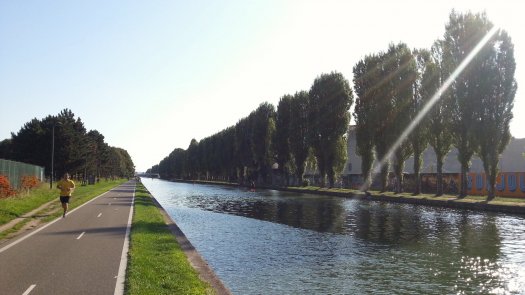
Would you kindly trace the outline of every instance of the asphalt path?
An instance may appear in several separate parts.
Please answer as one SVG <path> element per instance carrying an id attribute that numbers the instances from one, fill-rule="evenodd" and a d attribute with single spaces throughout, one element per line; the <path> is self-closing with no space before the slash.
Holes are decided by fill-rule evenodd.
<path id="1" fill-rule="evenodd" d="M 134 199 L 135 181 L 130 181 L 109 191 L 73 210 L 64 218 L 60 218 L 13 241 L 6 245 L 2 245 L 0 249 L 0 294 L 18 295 L 56 294 L 119 294 L 123 289 L 127 251 L 127 241 Z"/>

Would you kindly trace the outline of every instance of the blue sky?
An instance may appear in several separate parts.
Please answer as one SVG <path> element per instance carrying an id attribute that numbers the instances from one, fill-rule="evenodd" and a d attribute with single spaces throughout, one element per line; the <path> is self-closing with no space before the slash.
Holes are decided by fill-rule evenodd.
<path id="1" fill-rule="evenodd" d="M 0 1 L 0 140 L 10 137 L 11 132 L 16 132 L 29 120 L 57 114 L 64 108 L 69 108 L 82 120 L 88 130 L 96 129 L 104 135 L 108 144 L 128 150 L 138 170 L 142 171 L 159 162 L 175 148 L 187 148 L 192 138 L 199 140 L 232 125 L 255 109 L 262 102 L 267 101 L 276 105 L 282 95 L 309 89 L 317 75 L 335 70 L 343 73 L 348 80 L 352 81 L 352 67 L 367 54 L 385 50 L 390 42 L 406 42 L 411 48 L 429 48 L 434 40 L 442 36 L 451 10 L 479 12 L 485 10 L 492 21 L 508 31 L 513 39 L 517 64 L 516 78 L 520 87 L 525 81 L 525 71 L 521 68 L 525 61 L 525 22 L 518 1 L 503 0 L 495 1 L 421 1 L 290 1 L 253 0 L 249 1 Z M 516 98 L 511 132 L 517 137 L 525 137 L 525 99 L 519 87 Z"/>

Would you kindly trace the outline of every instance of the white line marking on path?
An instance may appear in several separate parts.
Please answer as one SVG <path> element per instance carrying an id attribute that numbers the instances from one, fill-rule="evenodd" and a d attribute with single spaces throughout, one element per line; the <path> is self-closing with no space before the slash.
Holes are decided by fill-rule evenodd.
<path id="1" fill-rule="evenodd" d="M 128 218 L 128 222 L 124 241 L 123 248 L 121 256 L 121 260 L 117 276 L 115 290 L 114 295 L 120 295 L 124 294 L 124 287 L 126 272 L 129 246 L 130 232 L 133 214 L 134 208 L 134 200 L 135 196 L 136 184 L 135 185 L 132 197 L 131 206 Z"/>
<path id="2" fill-rule="evenodd" d="M 97 217 L 98 218 L 103 214 L 101 213 L 99 213 Z"/>
<path id="3" fill-rule="evenodd" d="M 75 239 L 79 240 L 86 232 L 83 232 Z"/>
<path id="4" fill-rule="evenodd" d="M 34 284 L 30 286 L 22 295 L 27 295 L 37 286 Z"/>
<path id="5" fill-rule="evenodd" d="M 4 252 L 5 251 L 19 243 L 39 232 L 42 230 L 63 219 L 61 216 L 53 221 L 39 228 L 25 236 L 2 248 L 0 248 L 0 253 Z M 88 204 L 108 193 L 112 191 L 114 189 L 112 189 L 96 197 L 89 201 L 74 209 L 69 212 L 68 216 L 75 211 Z"/>

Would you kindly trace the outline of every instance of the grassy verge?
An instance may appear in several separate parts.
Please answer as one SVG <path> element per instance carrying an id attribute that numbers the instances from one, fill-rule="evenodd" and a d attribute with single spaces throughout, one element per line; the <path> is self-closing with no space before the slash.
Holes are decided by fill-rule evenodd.
<path id="1" fill-rule="evenodd" d="M 16 196 L 4 199 L 0 199 L 0 225 L 4 224 L 20 216 L 37 208 L 46 203 L 55 199 L 56 199 L 58 205 L 59 189 L 49 189 L 49 184 L 43 184 L 39 187 L 26 193 L 22 193 Z M 126 181 L 122 178 L 121 180 L 109 181 L 101 181 L 94 185 L 83 186 L 77 185 L 70 202 L 70 209 L 74 208 L 124 182 Z M 47 216 L 44 221 L 60 216 L 61 212 Z"/>
<path id="2" fill-rule="evenodd" d="M 37 208 L 42 205 L 54 199 L 58 195 L 53 194 L 53 190 L 50 190 L 48 184 L 42 184 L 41 186 L 27 193 L 22 193 L 18 195 L 8 198 L 0 199 L 0 225 L 4 224 L 32 210 Z"/>
<path id="3" fill-rule="evenodd" d="M 189 263 L 184 253 L 165 223 L 162 216 L 154 204 L 149 193 L 142 185 L 138 182 L 135 198 L 135 208 L 132 226 L 127 276 L 126 281 L 126 294 L 213 294 L 213 289 L 199 278 L 197 273 Z"/>
<path id="4" fill-rule="evenodd" d="M 433 194 L 426 194 L 414 195 L 410 193 L 405 193 L 397 194 L 390 192 L 368 191 L 373 196 L 383 195 L 389 197 L 398 198 L 421 199 L 428 199 L 446 201 L 454 200 L 455 202 L 476 203 L 483 203 L 503 205 L 514 206 L 525 206 L 525 199 L 521 198 L 495 197 L 496 198 L 486 203 L 486 196 L 475 196 L 471 195 L 464 197 L 466 198 L 459 199 L 454 195 L 447 195 L 437 196 Z M 351 189 L 327 188 L 322 188 L 311 186 L 306 187 L 291 187 L 289 188 L 298 191 L 302 191 L 306 193 L 311 192 L 333 192 L 360 195 L 364 195 L 364 193 L 358 190 Z"/>
<path id="5" fill-rule="evenodd" d="M 487 197 L 485 196 L 469 195 L 464 198 L 459 198 L 455 195 L 447 195 L 437 196 L 434 194 L 424 194 L 414 195 L 411 193 L 403 193 L 397 194 L 390 192 L 369 191 L 372 198 L 380 196 L 383 196 L 395 199 L 416 199 L 442 201 L 451 201 L 459 203 L 473 203 L 508 206 L 519 207 L 525 207 L 525 198 L 509 197 L 496 197 L 492 200 L 488 202 L 486 201 Z M 334 188 L 322 188 L 314 186 L 308 186 L 304 187 L 289 187 L 285 188 L 288 189 L 299 192 L 321 194 L 326 193 L 326 195 L 332 195 L 336 194 L 340 196 L 346 196 L 350 195 L 357 196 L 364 196 L 364 193 L 356 189 Z M 232 183 L 217 181 L 195 181 L 195 183 L 201 183 L 223 185 L 236 185 Z"/>

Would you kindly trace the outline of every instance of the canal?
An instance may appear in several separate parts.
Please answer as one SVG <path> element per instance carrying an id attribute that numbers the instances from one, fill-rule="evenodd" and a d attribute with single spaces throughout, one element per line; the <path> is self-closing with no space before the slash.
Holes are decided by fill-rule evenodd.
<path id="1" fill-rule="evenodd" d="M 521 216 L 400 204 L 383 203 L 333 197 L 265 190 L 251 192 L 235 187 L 177 183 L 153 179 L 142 179 L 143 183 L 162 205 L 196 248 L 234 294 L 244 295 L 251 294 L 525 294 L 525 218 Z"/>

